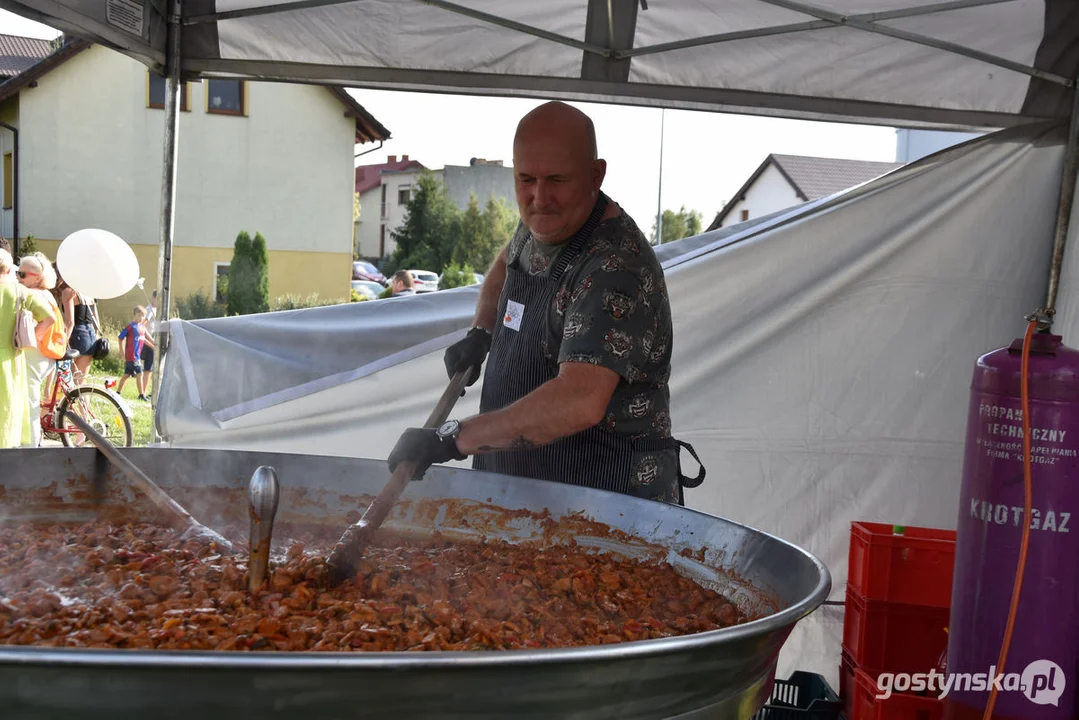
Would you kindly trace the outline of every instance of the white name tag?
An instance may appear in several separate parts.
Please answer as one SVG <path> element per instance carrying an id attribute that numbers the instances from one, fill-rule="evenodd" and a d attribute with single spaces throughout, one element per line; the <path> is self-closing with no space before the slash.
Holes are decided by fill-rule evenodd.
<path id="1" fill-rule="evenodd" d="M 503 320 L 505 326 L 515 331 L 519 331 L 523 317 L 525 306 L 512 300 L 508 300 L 505 314 Z"/>

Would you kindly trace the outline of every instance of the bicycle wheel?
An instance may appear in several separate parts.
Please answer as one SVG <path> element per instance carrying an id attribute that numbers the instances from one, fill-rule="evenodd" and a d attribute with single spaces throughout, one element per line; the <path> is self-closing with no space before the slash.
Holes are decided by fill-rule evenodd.
<path id="1" fill-rule="evenodd" d="M 81 386 L 68 391 L 60 404 L 57 415 L 57 427 L 63 445 L 67 447 L 81 447 L 88 444 L 88 440 L 68 418 L 68 413 L 76 413 L 92 427 L 114 445 L 122 447 L 130 447 L 133 443 L 133 431 L 130 419 L 117 401 L 111 394 L 100 388 L 89 386 Z"/>

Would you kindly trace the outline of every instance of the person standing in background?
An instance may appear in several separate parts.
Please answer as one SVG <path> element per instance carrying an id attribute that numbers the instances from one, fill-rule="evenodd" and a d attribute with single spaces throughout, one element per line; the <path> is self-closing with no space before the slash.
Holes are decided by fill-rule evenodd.
<path id="1" fill-rule="evenodd" d="M 52 265 L 44 255 L 38 252 L 22 258 L 17 274 L 19 281 L 27 290 L 30 295 L 37 297 L 48 307 L 52 325 L 37 334 L 37 347 L 22 349 L 26 364 L 28 410 L 30 418 L 30 431 L 29 446 L 38 447 L 41 443 L 40 405 L 43 383 L 52 373 L 55 367 L 55 360 L 63 356 L 66 349 L 67 339 L 60 310 L 51 291 L 56 287 L 56 276 Z"/>
<path id="2" fill-rule="evenodd" d="M 144 341 L 141 357 L 143 372 L 141 378 L 142 392 L 148 399 L 150 396 L 150 385 L 155 356 L 155 347 L 154 340 L 157 331 L 156 322 L 156 312 L 157 290 L 153 290 L 150 302 L 145 308 L 146 316 L 144 327 L 145 332 Z"/>
<path id="3" fill-rule="evenodd" d="M 66 284 L 58 273 L 59 281 L 63 287 L 61 294 L 61 303 L 64 313 L 65 327 L 70 328 L 69 346 L 81 354 L 74 359 L 76 382 L 84 382 L 93 358 L 93 354 L 100 332 L 95 303 L 93 299 L 82 295 Z"/>
<path id="4" fill-rule="evenodd" d="M 148 400 L 145 396 L 144 376 L 141 361 L 141 355 L 145 337 L 145 325 L 146 313 L 144 308 L 140 306 L 134 309 L 133 320 L 120 332 L 118 337 L 121 343 L 121 349 L 125 358 L 125 370 L 116 390 L 117 394 L 122 394 L 123 387 L 129 377 L 135 378 L 138 391 L 138 400 Z"/>
<path id="5" fill-rule="evenodd" d="M 28 411 L 26 364 L 23 351 L 15 348 L 13 339 L 18 311 L 28 309 L 36 322 L 35 333 L 39 335 L 48 330 L 53 322 L 46 304 L 41 298 L 24 290 L 12 276 L 13 260 L 9 252 L 0 248 L 0 448 L 11 448 L 31 442 L 31 418 Z"/>

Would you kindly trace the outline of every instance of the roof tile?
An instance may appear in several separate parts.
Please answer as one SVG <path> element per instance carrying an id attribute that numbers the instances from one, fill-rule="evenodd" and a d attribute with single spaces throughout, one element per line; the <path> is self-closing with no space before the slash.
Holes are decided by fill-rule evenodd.
<path id="1" fill-rule="evenodd" d="M 879 162 L 776 154 L 771 154 L 773 159 L 809 200 L 823 198 L 875 178 L 897 168 L 902 167 L 902 163 Z"/>
<path id="2" fill-rule="evenodd" d="M 14 77 L 46 57 L 51 53 L 51 41 L 20 36 L 0 34 L 0 77 Z"/>

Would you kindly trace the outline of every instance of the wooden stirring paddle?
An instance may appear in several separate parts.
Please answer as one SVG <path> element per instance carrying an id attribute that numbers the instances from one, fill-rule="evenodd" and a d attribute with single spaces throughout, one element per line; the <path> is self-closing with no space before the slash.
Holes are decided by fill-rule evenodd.
<path id="1" fill-rule="evenodd" d="M 401 461 L 386 485 L 365 511 L 362 517 L 345 531 L 328 558 L 327 565 L 330 575 L 330 582 L 336 584 L 354 575 L 365 548 L 369 545 L 374 534 L 382 524 L 408 484 L 414 479 L 418 479 L 416 464 L 410 461 Z M 425 424 L 425 428 L 436 428 L 444 423 L 466 386 L 469 371 L 462 371 L 455 374 Z"/>

